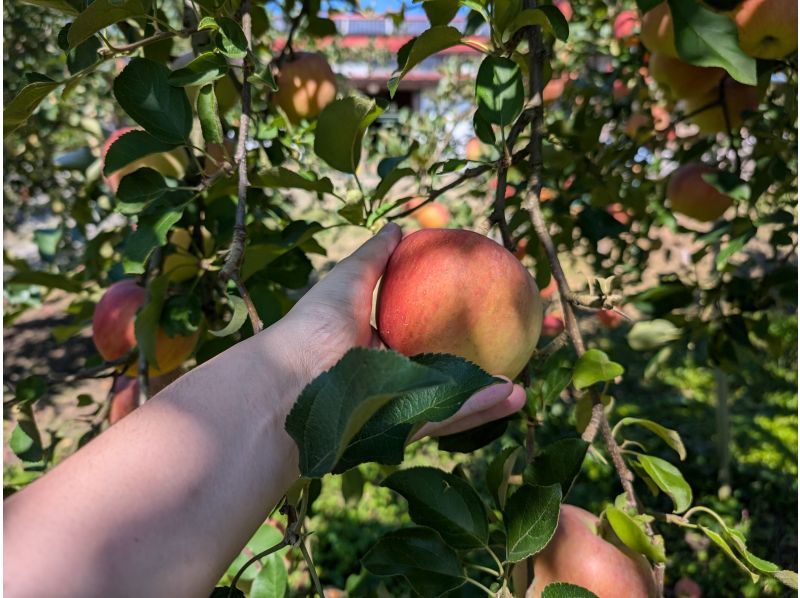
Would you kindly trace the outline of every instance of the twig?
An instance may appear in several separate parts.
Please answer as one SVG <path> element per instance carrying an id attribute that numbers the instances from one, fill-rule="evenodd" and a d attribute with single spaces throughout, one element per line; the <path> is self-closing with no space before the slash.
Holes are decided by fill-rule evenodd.
<path id="1" fill-rule="evenodd" d="M 129 53 L 141 47 L 166 39 L 174 37 L 188 37 L 197 32 L 195 28 L 194 30 L 170 31 L 161 31 L 135 42 L 120 46 L 111 46 L 110 43 L 108 48 L 103 48 L 97 51 L 103 57 L 109 57 L 118 54 Z"/>
<path id="2" fill-rule="evenodd" d="M 228 594 L 228 598 L 233 598 L 233 593 L 241 576 L 252 564 L 269 555 L 289 545 L 287 541 L 284 537 L 279 543 L 253 556 L 238 570 L 231 583 Z"/>
<path id="3" fill-rule="evenodd" d="M 233 280 L 247 306 L 254 334 L 261 331 L 261 322 L 247 290 L 240 277 L 240 270 L 243 260 L 246 237 L 247 194 L 249 187 L 246 141 L 247 143 L 251 111 L 251 91 L 249 79 L 253 71 L 252 56 L 252 21 L 250 11 L 250 0 L 243 0 L 239 10 L 242 29 L 247 43 L 247 54 L 242 61 L 243 77 L 241 93 L 242 106 L 235 159 L 238 169 L 238 199 L 232 241 L 223 266 L 219 274 L 222 281 Z"/>
<path id="4" fill-rule="evenodd" d="M 511 252 L 515 249 L 513 241 L 511 237 L 505 213 L 505 196 L 507 185 L 507 176 L 510 159 L 508 154 L 509 148 L 504 147 L 502 158 L 498 161 L 498 165 L 493 213 L 491 219 L 499 228 L 504 247 Z"/>
<path id="5" fill-rule="evenodd" d="M 567 345 L 570 340 L 569 336 L 565 330 L 563 330 L 545 346 L 536 352 L 533 358 L 538 361 L 544 361 L 559 350 Z"/>
<path id="6" fill-rule="evenodd" d="M 579 357 L 585 353 L 585 344 L 570 304 L 567 298 L 572 296 L 551 237 L 548 232 L 542 213 L 540 203 L 542 160 L 542 135 L 543 113 L 542 92 L 542 64 L 544 57 L 544 52 L 540 26 L 531 26 L 528 30 L 528 36 L 530 52 L 529 87 L 534 109 L 529 152 L 532 170 L 532 191 L 526 200 L 526 206 L 531 216 L 533 226 L 548 256 L 552 273 L 556 280 L 568 334 Z M 633 486 L 633 476 L 624 461 L 620 449 L 612 433 L 602 405 L 597 396 L 593 395 L 593 404 L 591 428 L 597 420 L 626 496 L 627 502 L 632 508 L 638 508 L 638 503 Z M 659 595 L 663 595 L 663 567 L 656 567 L 655 572 Z M 646 529 L 648 536 L 652 538 L 656 535 L 648 522 Z M 528 7 L 536 8 L 536 0 L 527 0 Z"/>

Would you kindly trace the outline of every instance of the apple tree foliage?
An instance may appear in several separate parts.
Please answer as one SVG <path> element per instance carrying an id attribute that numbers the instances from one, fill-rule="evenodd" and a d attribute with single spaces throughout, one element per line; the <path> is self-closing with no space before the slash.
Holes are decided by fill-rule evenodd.
<path id="1" fill-rule="evenodd" d="M 36 231 L 39 267 L 6 253 L 7 288 L 19 294 L 59 292 L 71 295 L 70 322 L 53 331 L 62 341 L 86 328 L 101 290 L 124 276 L 139 276 L 148 286 L 148 302 L 137 319 L 137 340 L 150 360 L 158 325 L 180 332 L 202 330 L 195 361 L 200 364 L 254 332 L 248 301 L 265 326 L 285 315 L 313 274 L 309 254 L 326 254 L 319 233 L 342 225 L 369 228 L 409 215 L 408 200 L 416 195 L 445 202 L 451 189 L 473 201 L 477 215 L 459 211 L 456 222 L 489 221 L 510 250 L 522 248 L 540 287 L 548 286 L 554 265 L 528 214 L 532 190 L 556 190 L 541 208 L 557 251 L 589 264 L 595 277 L 571 298 L 581 321 L 600 307 L 633 306 L 642 316 L 626 337 L 631 349 L 650 354 L 652 369 L 687 350 L 724 373 L 735 374 L 742 361 L 763 359 L 775 342 L 767 309 L 796 310 L 796 60 L 756 61 L 741 52 L 729 17 L 693 0 L 670 0 L 680 58 L 692 64 L 721 67 L 735 80 L 758 87 L 762 101 L 739 129 L 713 136 L 685 130 L 683 107 L 673 106 L 646 74 L 646 49 L 635 39 L 615 39 L 610 32 L 614 11 L 601 2 L 581 3 L 569 23 L 557 6 L 519 0 L 423 0 L 428 26 L 399 49 L 385 90 L 391 97 L 421 62 L 447 48 L 468 44 L 480 57 L 467 76 L 456 66 L 434 108 L 444 117 L 458 96 L 484 150 L 480 160 L 469 160 L 421 115 L 378 127 L 388 103 L 344 88 L 315 121 L 292 124 L 268 99 L 276 87 L 274 72 L 294 46 L 309 48 L 335 33 L 330 4 L 316 0 L 258 4 L 204 0 L 183 4 L 145 0 L 32 0 L 11 17 L 30 14 L 53 34 L 23 78 L 11 81 L 15 92 L 4 105 L 4 136 L 16 162 L 40 160 L 47 145 L 68 146 L 45 170 L 59 181 L 51 186 L 9 161 L 14 204 L 24 206 L 32 190 L 18 182 L 35 180 L 35 190 L 59 190 L 50 207 L 59 224 Z M 466 595 L 477 588 L 502 597 L 512 592 L 511 567 L 543 551 L 557 528 L 560 506 L 581 478 L 584 459 L 619 459 L 635 479 L 621 496 L 607 496 L 606 533 L 646 557 L 661 574 L 670 554 L 659 530 L 673 525 L 704 535 L 740 568 L 743 579 L 796 586 L 796 575 L 756 556 L 741 531 L 695 499 L 681 466 L 690 459 L 679 432 L 652 419 L 614 415 L 612 393 L 627 371 L 610 350 L 542 347 L 521 377 L 529 400 L 520 415 L 439 440 L 440 451 L 473 452 L 502 436 L 508 440 L 480 478 L 427 466 L 395 470 L 381 483 L 406 500 L 413 525 L 390 531 L 361 556 L 364 569 L 378 577 L 394 577 L 419 596 Z M 351 485 L 359 464 L 401 465 L 407 444 L 423 423 L 450 418 L 471 394 L 496 380 L 476 366 L 450 354 L 413 356 L 358 348 L 304 388 L 285 424 L 299 448 L 301 476 L 280 507 L 288 520 L 284 535 L 265 525 L 251 542 L 266 552 L 257 571 L 238 558 L 214 595 L 237 595 L 236 582 L 249 583 L 252 597 L 285 595 L 287 551 L 304 551 L 305 518 L 323 476 L 340 475 Z M 666 175 L 679 164 L 703 158 L 721 169 L 709 182 L 735 199 L 732 214 L 698 230 L 665 208 Z M 8 489 L 20 488 L 51 466 L 61 435 L 54 429 L 45 444 L 32 409 L 57 381 L 36 375 L 13 381 L 14 430 L 8 442 L 23 464 Z M 202 268 L 196 277 L 176 284 L 162 269 L 175 228 L 189 229 Z M 150 154 L 178 150 L 188 164 L 181 180 L 147 167 L 128 173 L 112 194 L 102 177 Z M 233 150 L 222 160 L 208 149 L 238 140 L 245 86 L 251 91 L 245 152 L 248 184 L 242 193 Z M 660 247 L 657 230 L 692 239 L 672 270 L 648 277 L 649 261 Z M 560 440 L 540 446 L 526 430 L 547 427 L 550 409 L 564 396 L 575 409 L 574 428 L 559 430 Z M 542 106 L 529 81 L 534 72 L 568 81 L 560 96 Z M 228 250 L 237 243 L 237 205 L 245 205 L 243 258 L 235 277 L 222 275 Z M 104 136 L 125 123 L 141 128 L 115 141 L 102 164 L 97 158 Z M 666 459 L 626 436 L 640 430 L 672 452 Z M 293 220 L 292 191 L 313 196 L 306 218 Z M 554 584 L 543 595 L 579 597 L 593 594 L 574 585 Z M 29 304 L 22 299 L 8 304 L 5 323 L 11 323 Z M 92 373 L 111 367 L 92 355 L 84 365 Z M 610 434 L 582 438 L 601 418 Z M 214 238 L 211 256 L 201 247 L 204 228 Z M 467 15 L 466 29 L 452 26 L 458 13 Z M 637 0 L 642 14 L 659 1 Z M 102 419 L 78 443 L 102 430 Z M 625 127 L 643 114 L 645 127 Z M 669 121 L 652 122 L 660 107 Z M 510 194 L 489 193 L 493 183 Z M 616 203 L 627 216 L 615 219 Z"/>

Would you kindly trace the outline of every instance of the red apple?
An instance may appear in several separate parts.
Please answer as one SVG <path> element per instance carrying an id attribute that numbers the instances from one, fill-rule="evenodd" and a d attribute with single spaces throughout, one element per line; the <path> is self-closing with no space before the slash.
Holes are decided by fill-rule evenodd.
<path id="1" fill-rule="evenodd" d="M 698 583 L 689 578 L 683 577 L 674 585 L 674 594 L 675 598 L 702 598 L 702 589 Z"/>
<path id="2" fill-rule="evenodd" d="M 136 346 L 135 329 L 135 319 L 138 311 L 146 301 L 146 291 L 133 280 L 127 279 L 111 285 L 96 306 L 92 321 L 93 341 L 100 355 L 107 361 L 113 361 L 123 358 Z M 155 376 L 169 372 L 179 367 L 192 353 L 199 337 L 198 331 L 188 336 L 169 337 L 164 330 L 159 328 L 156 339 L 156 353 L 157 367 L 150 365 L 149 374 Z M 134 362 L 125 373 L 133 376 L 139 367 Z"/>
<path id="3" fill-rule="evenodd" d="M 722 193 L 703 179 L 703 175 L 716 172 L 714 168 L 698 163 L 689 163 L 679 167 L 670 177 L 667 189 L 667 195 L 673 211 L 683 214 L 701 222 L 709 222 L 718 219 L 733 203 L 732 198 Z"/>
<path id="4" fill-rule="evenodd" d="M 644 558 L 630 556 L 598 535 L 598 518 L 583 509 L 566 504 L 561 506 L 559 523 L 555 534 L 543 551 L 534 557 L 534 582 L 531 588 L 533 598 L 539 598 L 547 585 L 558 582 L 571 583 L 587 589 L 601 598 L 648 598 L 656 594 L 652 571 Z"/>
<path id="5" fill-rule="evenodd" d="M 674 29 L 670 10 L 667 1 L 664 1 L 648 11 L 642 16 L 640 38 L 647 49 L 656 54 L 656 52 L 677 58 L 678 55 L 674 40 Z"/>
<path id="6" fill-rule="evenodd" d="M 744 0 L 736 8 L 732 14 L 737 25 L 739 45 L 745 53 L 755 58 L 776 60 L 797 52 L 798 44 L 798 0 Z"/>
<path id="7" fill-rule="evenodd" d="M 725 113 L 720 102 L 720 94 L 719 85 L 706 94 L 686 99 L 686 114 L 696 113 L 689 119 L 700 128 L 701 133 L 712 134 L 726 131 Z M 758 87 L 745 85 L 738 82 L 727 76 L 723 82 L 726 105 L 731 128 L 736 131 L 742 126 L 745 113 L 756 110 L 758 106 L 760 97 Z M 716 101 L 717 105 L 711 105 Z"/>
<path id="8" fill-rule="evenodd" d="M 597 316 L 602 325 L 610 329 L 615 329 L 621 324 L 625 317 L 613 310 L 598 310 Z"/>
<path id="9" fill-rule="evenodd" d="M 626 227 L 630 223 L 631 219 L 630 213 L 626 210 L 622 204 L 618 203 L 613 203 L 606 207 L 606 211 L 618 222 Z"/>
<path id="10" fill-rule="evenodd" d="M 567 21 L 570 21 L 573 15 L 573 10 L 571 4 L 568 0 L 555 0 L 553 3 L 559 10 L 563 15 Z"/>
<path id="11" fill-rule="evenodd" d="M 551 297 L 555 293 L 557 289 L 557 284 L 555 278 L 551 277 L 549 283 L 541 290 L 540 295 L 543 299 L 547 299 Z"/>
<path id="12" fill-rule="evenodd" d="M 472 161 L 478 161 L 482 158 L 483 150 L 482 145 L 479 139 L 472 137 L 467 143 L 465 149 L 466 159 Z"/>
<path id="13" fill-rule="evenodd" d="M 325 106 L 335 99 L 337 89 L 335 77 L 327 60 L 322 54 L 301 52 L 295 54 L 293 59 L 282 66 L 277 81 L 279 88 L 274 94 L 274 99 L 280 108 L 284 111 L 291 122 L 296 124 L 305 119 L 312 119 L 318 116 Z"/>
<path id="14" fill-rule="evenodd" d="M 564 322 L 560 315 L 547 315 L 543 317 L 542 330 L 542 336 L 556 336 L 564 330 Z"/>
<path id="15" fill-rule="evenodd" d="M 666 89 L 674 99 L 685 98 L 706 94 L 717 87 L 725 75 L 725 71 L 717 67 L 701 67 L 689 64 L 677 58 L 657 52 L 652 52 L 649 62 L 649 71 L 654 80 Z"/>
<path id="16" fill-rule="evenodd" d="M 138 391 L 139 387 L 137 378 L 126 376 L 119 376 L 113 386 L 113 395 L 108 416 L 109 422 L 112 425 L 135 410 L 138 406 Z M 156 376 L 149 379 L 150 396 L 153 396 L 184 374 L 185 370 L 178 368 L 162 376 Z"/>
<path id="17" fill-rule="evenodd" d="M 490 373 L 514 377 L 522 370 L 536 347 L 542 323 L 542 307 L 537 287 L 529 273 L 511 253 L 487 237 L 468 230 L 428 229 L 412 233 L 404 238 L 392 255 L 384 273 L 377 301 L 377 329 L 386 345 L 406 355 L 433 352 L 456 354 L 474 362 Z"/>
<path id="18" fill-rule="evenodd" d="M 634 35 L 639 27 L 639 19 L 637 13 L 632 10 L 623 10 L 615 18 L 613 26 L 614 37 L 621 40 L 630 37 Z"/>

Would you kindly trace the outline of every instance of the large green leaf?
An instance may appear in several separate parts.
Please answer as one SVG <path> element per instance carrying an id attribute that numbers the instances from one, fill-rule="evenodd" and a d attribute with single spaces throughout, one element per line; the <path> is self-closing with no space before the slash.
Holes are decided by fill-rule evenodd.
<path id="1" fill-rule="evenodd" d="M 362 140 L 366 129 L 383 111 L 374 100 L 369 100 L 359 97 L 347 97 L 330 103 L 323 110 L 319 116 L 315 135 L 314 146 L 315 153 L 332 167 L 342 172 L 354 174 L 360 162 Z"/>
<path id="2" fill-rule="evenodd" d="M 602 351 L 595 349 L 587 350 L 577 361 L 573 374 L 573 383 L 577 389 L 581 389 L 586 388 L 598 382 L 605 382 L 610 381 L 624 373 L 624 369 L 622 365 L 611 361 L 607 355 Z"/>
<path id="3" fill-rule="evenodd" d="M 606 518 L 617 536 L 624 544 L 636 552 L 643 554 L 652 561 L 658 563 L 663 563 L 666 559 L 663 542 L 651 541 L 641 523 L 635 520 L 625 512 L 613 506 L 608 506 L 605 512 Z"/>
<path id="4" fill-rule="evenodd" d="M 733 561 L 740 569 L 749 574 L 751 581 L 755 584 L 759 579 L 759 575 L 751 570 L 737 555 L 722 535 L 713 530 L 702 525 L 698 525 L 699 529 L 723 551 L 729 559 Z"/>
<path id="5" fill-rule="evenodd" d="M 78 15 L 84 3 L 78 0 L 23 0 L 23 3 L 45 8 L 63 13 L 69 16 L 74 16 Z"/>
<path id="6" fill-rule="evenodd" d="M 151 4 L 150 0 L 93 0 L 88 7 L 75 18 L 69 31 L 68 37 L 69 47 L 73 48 L 104 28 L 123 20 L 147 14 Z"/>
<path id="7" fill-rule="evenodd" d="M 447 25 L 456 15 L 460 7 L 458 0 L 425 0 L 422 5 L 428 19 L 432 26 L 440 26 Z"/>
<path id="8" fill-rule="evenodd" d="M 6 284 L 26 284 L 42 286 L 46 288 L 57 288 L 72 293 L 76 293 L 81 291 L 82 286 L 80 282 L 65 275 L 48 272 L 29 270 L 24 271 L 18 271 L 5 281 Z"/>
<path id="9" fill-rule="evenodd" d="M 4 137 L 6 137 L 15 130 L 24 124 L 37 108 L 44 98 L 62 84 L 54 81 L 36 81 L 24 86 L 14 98 L 5 105 L 3 113 L 3 121 Z"/>
<path id="10" fill-rule="evenodd" d="M 232 578 L 253 555 L 260 553 L 280 543 L 283 538 L 283 534 L 273 525 L 269 523 L 263 523 L 248 541 L 243 550 L 229 566 L 226 572 L 226 576 Z M 254 565 L 245 570 L 240 579 L 245 582 L 254 580 L 257 576 L 258 570 Z M 284 555 L 289 551 L 288 547 L 279 550 L 271 555 L 279 559 L 283 559 Z M 266 562 L 269 556 L 261 561 Z"/>
<path id="11" fill-rule="evenodd" d="M 559 518 L 561 498 L 561 487 L 558 483 L 548 486 L 536 486 L 526 485 L 521 487 L 508 498 L 503 514 L 507 539 L 507 561 L 517 562 L 536 554 L 544 548 L 555 533 Z"/>
<path id="12" fill-rule="evenodd" d="M 746 55 L 739 46 L 736 25 L 729 16 L 711 10 L 697 0 L 668 0 L 673 23 L 676 48 L 681 59 L 691 64 L 708 67 L 722 67 L 735 79 L 745 84 L 753 85 L 757 83 L 756 60 Z"/>
<path id="13" fill-rule="evenodd" d="M 150 154 L 166 152 L 179 146 L 174 143 L 166 143 L 157 139 L 145 131 L 139 130 L 131 130 L 118 137 L 112 144 L 105 156 L 103 174 L 109 175 L 137 160 Z"/>
<path id="14" fill-rule="evenodd" d="M 418 467 L 395 472 L 383 481 L 383 485 L 402 495 L 407 501 L 411 519 L 417 524 L 435 529 L 449 545 L 457 549 L 466 549 L 479 548 L 487 543 L 489 533 L 487 512 L 477 492 L 462 478 L 431 467 Z"/>
<path id="15" fill-rule="evenodd" d="M 465 578 L 463 568 L 456 552 L 448 546 L 437 532 L 427 528 L 413 527 L 390 532 L 381 537 L 362 559 L 363 566 L 374 575 L 383 576 L 402 576 L 408 584 L 417 594 L 426 598 L 433 598 L 442 596 L 464 584 Z"/>
<path id="16" fill-rule="evenodd" d="M 231 18 L 225 17 L 221 17 L 217 20 L 218 32 L 217 45 L 220 51 L 229 58 L 240 59 L 245 57 L 247 53 L 247 41 L 243 31 L 239 24 Z"/>
<path id="17" fill-rule="evenodd" d="M 513 35 L 522 28 L 536 25 L 552 33 L 563 42 L 568 38 L 569 32 L 569 25 L 563 15 L 557 7 L 548 5 L 543 5 L 534 9 L 526 9 L 520 12 L 509 24 L 503 35 L 504 42 L 510 40 Z"/>
<path id="18" fill-rule="evenodd" d="M 284 598 L 287 592 L 288 580 L 288 573 L 282 556 L 277 553 L 272 553 L 263 559 L 261 570 L 257 572 L 250 589 L 249 598 Z"/>
<path id="19" fill-rule="evenodd" d="M 529 484 L 543 486 L 548 486 L 552 484 L 560 484 L 562 497 L 566 496 L 575 479 L 580 472 L 589 444 L 579 438 L 564 438 L 545 446 L 535 458 L 531 464 L 527 466 L 523 474 L 524 481 Z"/>
<path id="20" fill-rule="evenodd" d="M 316 378 L 304 388 L 286 419 L 286 430 L 298 445 L 300 456 L 300 471 L 303 476 L 311 478 L 319 477 L 332 471 L 350 441 L 373 415 L 393 398 L 421 388 L 439 385 L 449 381 L 448 377 L 437 370 L 420 365 L 397 353 L 354 347 L 337 364 Z"/>
<path id="21" fill-rule="evenodd" d="M 170 85 L 168 79 L 170 72 L 166 66 L 144 58 L 133 58 L 114 82 L 114 94 L 120 105 L 130 117 L 155 137 L 163 142 L 179 144 L 187 141 L 192 127 L 192 109 L 184 89 Z"/>
<path id="22" fill-rule="evenodd" d="M 487 56 L 482 62 L 479 68 L 476 79 L 476 95 L 479 113 L 487 122 L 502 126 L 510 125 L 520 115 L 524 102 L 524 90 L 521 71 L 517 63 L 508 58 L 491 56 Z"/>
<path id="23" fill-rule="evenodd" d="M 673 500 L 675 512 L 680 513 L 688 509 L 692 502 L 692 490 L 680 471 L 672 464 L 662 458 L 639 454 L 637 458 L 639 463 L 657 486 Z"/>
<path id="24" fill-rule="evenodd" d="M 445 25 L 440 25 L 432 27 L 406 44 L 398 54 L 398 65 L 400 72 L 387 83 L 391 96 L 394 96 L 400 81 L 411 69 L 425 59 L 447 48 L 452 47 L 461 43 L 462 35 L 456 28 Z"/>
<path id="25" fill-rule="evenodd" d="M 400 399 L 391 401 L 377 412 L 352 439 L 336 467 L 336 471 L 341 471 L 363 462 L 373 461 L 385 464 L 399 464 L 402 460 L 405 446 L 413 432 L 424 423 L 441 421 L 455 414 L 468 398 L 481 389 L 499 380 L 492 377 L 474 364 L 456 356 L 440 354 L 424 354 L 413 357 L 412 361 L 440 373 L 444 378 L 444 382 L 438 385 L 410 391 Z"/>

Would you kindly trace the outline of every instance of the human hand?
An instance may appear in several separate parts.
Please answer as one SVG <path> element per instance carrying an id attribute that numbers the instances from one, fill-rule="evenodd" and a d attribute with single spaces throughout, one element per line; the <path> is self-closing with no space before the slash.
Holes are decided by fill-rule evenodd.
<path id="1" fill-rule="evenodd" d="M 380 348 L 384 346 L 377 332 L 371 324 L 372 299 L 374 290 L 392 253 L 402 239 L 402 232 L 396 224 L 390 223 L 353 253 L 338 264 L 298 302 L 285 319 L 295 339 L 303 339 L 304 347 L 299 357 L 307 382 L 335 364 L 350 349 L 358 346 Z M 457 433 L 509 415 L 519 410 L 525 404 L 525 393 L 521 386 L 508 382 L 490 386 L 473 395 L 458 412 L 446 421 L 426 424 L 415 436 L 414 440 L 427 436 L 439 436 Z"/>

